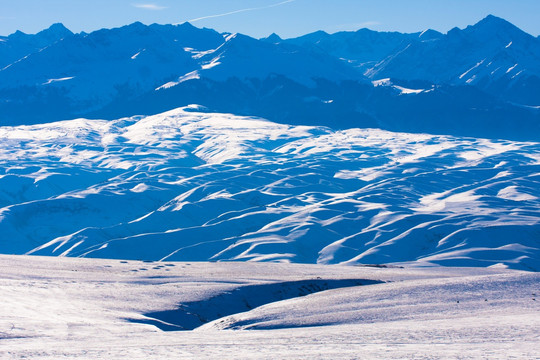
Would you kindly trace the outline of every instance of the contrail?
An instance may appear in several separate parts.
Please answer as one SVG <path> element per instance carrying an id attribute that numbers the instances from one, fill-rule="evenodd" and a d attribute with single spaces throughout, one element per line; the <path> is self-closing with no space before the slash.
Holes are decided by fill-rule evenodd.
<path id="1" fill-rule="evenodd" d="M 275 7 L 283 5 L 287 3 L 295 2 L 297 0 L 288 0 L 278 3 L 262 7 L 249 8 L 243 9 L 238 10 L 225 13 L 206 16 L 188 20 L 189 23 L 194 22 L 206 19 L 213 18 L 221 17 L 230 15 L 245 12 L 259 10 Z"/>

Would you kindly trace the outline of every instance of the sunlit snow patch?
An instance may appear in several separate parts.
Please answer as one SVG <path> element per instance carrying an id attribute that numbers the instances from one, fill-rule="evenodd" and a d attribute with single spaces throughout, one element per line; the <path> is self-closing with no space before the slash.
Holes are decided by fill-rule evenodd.
<path id="1" fill-rule="evenodd" d="M 517 190 L 517 186 L 509 186 L 502 189 L 497 193 L 497 197 L 507 200 L 520 201 L 530 201 L 535 200 L 538 198 L 537 197 L 524 193 L 522 193 Z"/>
<path id="2" fill-rule="evenodd" d="M 49 79 L 44 83 L 42 84 L 44 85 L 48 85 L 54 83 L 66 81 L 76 78 L 74 77 L 62 77 L 64 78 Z"/>
<path id="3" fill-rule="evenodd" d="M 200 77 L 198 71 L 193 71 L 178 78 L 178 80 L 176 81 L 169 82 L 155 89 L 157 91 L 174 87 L 186 81 L 200 79 Z"/>

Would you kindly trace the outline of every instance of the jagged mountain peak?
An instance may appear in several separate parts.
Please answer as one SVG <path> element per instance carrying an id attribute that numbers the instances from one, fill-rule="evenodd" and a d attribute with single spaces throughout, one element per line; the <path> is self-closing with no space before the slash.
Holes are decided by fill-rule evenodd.
<path id="1" fill-rule="evenodd" d="M 443 36 L 443 34 L 435 30 L 431 29 L 427 29 L 425 30 L 418 35 L 419 39 L 424 41 L 428 40 L 432 40 L 437 39 Z"/>
<path id="2" fill-rule="evenodd" d="M 168 51 L 177 51 L 175 49 L 180 46 L 194 50 L 205 51 L 216 48 L 223 43 L 223 36 L 214 30 L 205 28 L 197 28 L 189 23 L 177 24 L 159 24 L 155 23 L 147 25 L 137 21 L 131 24 L 120 27 L 109 29 L 101 29 L 88 34 L 89 38 L 100 43 L 108 43 L 112 41 L 119 41 L 126 44 L 140 43 L 141 46 L 154 46 L 161 47 L 164 53 Z"/>
<path id="3" fill-rule="evenodd" d="M 328 33 L 327 32 L 322 30 L 317 30 L 319 31 L 316 31 L 310 34 L 320 36 L 326 36 L 330 34 Z"/>
<path id="4" fill-rule="evenodd" d="M 261 39 L 262 40 L 266 42 L 274 43 L 278 43 L 282 42 L 282 38 L 278 35 L 276 33 L 272 33 L 271 35 L 265 38 Z"/>
<path id="5" fill-rule="evenodd" d="M 21 59 L 31 54 L 39 51 L 63 39 L 73 36 L 75 35 L 61 23 L 55 23 L 48 28 L 41 31 L 36 34 L 27 34 L 19 30 L 6 37 L 0 37 L 0 45 L 2 45 L 0 49 L 0 69 L 12 64 Z"/>
<path id="6" fill-rule="evenodd" d="M 62 23 L 54 23 L 47 29 L 43 31 L 46 31 L 56 33 L 73 33 Z"/>
<path id="7" fill-rule="evenodd" d="M 485 26 L 510 26 L 515 27 L 514 25 L 504 19 L 491 14 L 489 14 L 475 25 L 474 26 L 484 25 Z"/>
<path id="8" fill-rule="evenodd" d="M 489 15 L 474 25 L 469 26 L 464 29 L 463 32 L 468 35 L 474 35 L 482 37 L 482 38 L 491 36 L 506 37 L 504 38 L 510 37 L 521 36 L 533 38 L 528 34 L 511 23 L 502 18 L 493 15 Z"/>
<path id="9" fill-rule="evenodd" d="M 137 21 L 132 23 L 113 30 L 128 31 L 138 33 L 146 33 L 150 31 L 151 31 L 151 27 L 142 23 L 143 22 Z"/>
<path id="10" fill-rule="evenodd" d="M 300 37 L 297 39 L 313 39 L 317 38 L 318 39 L 328 37 L 329 35 L 328 33 L 322 30 L 318 30 L 318 31 L 313 32 Z"/>
<path id="11" fill-rule="evenodd" d="M 17 40 L 25 37 L 32 36 L 30 35 L 25 33 L 19 30 L 16 31 L 8 36 L 7 38 L 13 40 Z"/>
<path id="12" fill-rule="evenodd" d="M 130 24 L 126 26 L 128 27 L 131 28 L 144 28 L 148 26 L 139 21 L 136 21 Z"/>
<path id="13" fill-rule="evenodd" d="M 54 23 L 49 27 L 41 31 L 34 35 L 25 33 L 19 30 L 18 30 L 7 37 L 10 39 L 15 40 L 27 37 L 40 37 L 57 38 L 59 39 L 66 36 L 73 35 L 73 33 L 61 23 Z"/>
<path id="14" fill-rule="evenodd" d="M 189 22 L 187 21 L 183 23 L 180 23 L 174 25 L 179 28 L 190 29 L 200 29 L 198 28 Z"/>
<path id="15" fill-rule="evenodd" d="M 376 33 L 377 31 L 372 30 L 368 28 L 361 28 L 357 30 L 353 33 L 360 34 L 365 34 Z"/>
<path id="16" fill-rule="evenodd" d="M 230 34 L 223 34 L 223 38 L 225 42 L 224 47 L 227 48 L 238 48 L 241 50 L 251 50 L 251 47 L 265 46 L 272 46 L 269 44 L 265 44 L 256 39 L 244 34 L 236 33 Z"/>
<path id="17" fill-rule="evenodd" d="M 35 35 L 38 39 L 43 39 L 47 42 L 53 43 L 54 42 L 73 35 L 73 32 L 67 28 L 61 23 L 53 23 L 49 28 L 42 31 Z"/>

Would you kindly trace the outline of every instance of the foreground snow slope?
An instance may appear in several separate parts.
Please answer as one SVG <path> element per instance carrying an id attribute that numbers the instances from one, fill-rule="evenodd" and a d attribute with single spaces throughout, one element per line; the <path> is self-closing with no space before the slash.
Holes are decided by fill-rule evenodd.
<path id="1" fill-rule="evenodd" d="M 262 263 L 199 263 L 149 262 L 85 259 L 64 259 L 20 256 L 0 256 L 0 358 L 57 359 L 61 358 L 96 359 L 130 358 L 135 359 L 189 359 L 218 358 L 253 359 L 290 358 L 298 359 L 379 358 L 449 358 L 532 359 L 538 357 L 540 317 L 537 297 L 540 274 L 499 269 L 444 268 L 440 267 L 416 269 Z M 210 311 L 225 312 L 233 306 L 236 312 L 190 331 L 163 331 L 152 324 L 160 324 L 150 314 L 169 312 L 169 319 L 180 325 L 190 316 L 202 318 Z M 362 284 L 308 294 L 311 287 L 305 283 L 320 281 L 328 283 L 355 280 Z M 280 301 L 285 290 L 293 292 L 294 284 L 303 283 L 292 298 Z M 250 308 L 259 296 L 264 296 L 266 305 Z M 196 302 L 205 305 L 198 308 L 185 308 Z M 265 292 L 272 285 L 275 290 Z M 233 299 L 233 294 L 244 294 Z M 242 291 L 251 288 L 259 291 Z"/>
<path id="2" fill-rule="evenodd" d="M 334 131 L 325 128 L 281 125 L 260 119 L 221 114 L 196 112 L 194 106 L 144 118 L 128 118 L 115 121 L 75 120 L 34 126 L 0 127 L 0 253 L 157 260 L 228 260 L 275 261 L 329 264 L 386 263 L 417 261 L 456 266 L 506 266 L 517 269 L 540 270 L 540 144 L 400 133 L 369 129 Z"/>

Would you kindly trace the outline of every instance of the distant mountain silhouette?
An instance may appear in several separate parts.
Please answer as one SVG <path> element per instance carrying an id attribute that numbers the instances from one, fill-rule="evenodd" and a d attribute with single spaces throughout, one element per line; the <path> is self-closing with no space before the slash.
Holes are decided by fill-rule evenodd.
<path id="1" fill-rule="evenodd" d="M 0 37 L 0 68 L 3 68 L 21 59 L 30 54 L 37 52 L 46 47 L 66 37 L 72 36 L 74 34 L 61 24 L 57 23 L 35 35 L 29 35 L 19 31 L 7 37 Z"/>
<path id="2" fill-rule="evenodd" d="M 367 75 L 373 78 L 388 77 L 409 80 L 426 80 L 435 83 L 442 83 L 458 85 L 472 85 L 502 99 L 526 105 L 540 105 L 540 40 L 522 31 L 505 20 L 493 16 L 489 16 L 476 24 L 461 30 L 456 28 L 434 41 L 414 41 L 393 56 L 388 57 L 368 71 Z"/>
<path id="3" fill-rule="evenodd" d="M 0 125 L 41 123 L 77 117 L 96 117 L 110 119 L 138 114 L 153 114 L 193 103 L 202 104 L 212 111 L 262 116 L 274 121 L 296 124 L 327 125 L 335 128 L 376 127 L 392 130 L 528 140 L 540 140 L 540 41 L 499 17 L 489 16 L 476 24 L 461 30 L 456 28 L 444 34 L 431 30 L 410 34 L 365 30 L 330 34 L 320 31 L 297 38 L 283 40 L 276 34 L 259 40 L 240 34 L 219 33 L 210 29 L 199 29 L 188 23 L 177 25 L 147 25 L 136 23 L 119 28 L 74 34 L 59 23 L 35 35 L 16 33 L 0 39 Z"/>

